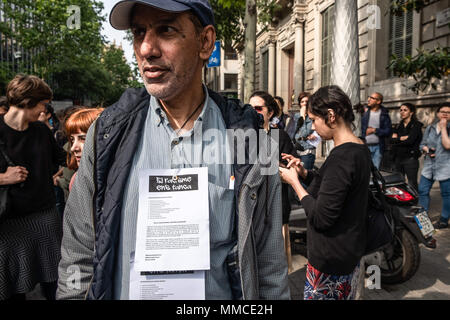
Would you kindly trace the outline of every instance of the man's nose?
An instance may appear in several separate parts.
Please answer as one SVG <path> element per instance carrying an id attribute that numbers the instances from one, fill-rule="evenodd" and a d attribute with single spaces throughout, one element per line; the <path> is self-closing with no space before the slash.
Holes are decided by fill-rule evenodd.
<path id="1" fill-rule="evenodd" d="M 155 34 L 151 30 L 147 30 L 144 38 L 139 48 L 141 56 L 145 58 L 155 57 L 159 57 L 160 53 L 159 42 Z"/>

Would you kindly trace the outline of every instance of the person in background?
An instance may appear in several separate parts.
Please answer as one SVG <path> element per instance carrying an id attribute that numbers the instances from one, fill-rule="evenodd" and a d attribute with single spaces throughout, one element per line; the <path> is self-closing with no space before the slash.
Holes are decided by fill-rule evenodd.
<path id="1" fill-rule="evenodd" d="M 413 104 L 405 103 L 400 106 L 400 114 L 401 120 L 394 130 L 391 139 L 391 143 L 394 147 L 394 157 L 396 170 L 406 176 L 409 184 L 417 191 L 418 187 L 417 178 L 419 166 L 419 158 L 421 154 L 419 146 L 422 139 L 422 130 L 423 124 L 416 119 L 416 108 Z"/>
<path id="2" fill-rule="evenodd" d="M 90 126 L 98 117 L 104 109 L 102 108 L 82 108 L 72 113 L 65 123 L 65 130 L 69 140 L 69 144 L 70 152 L 67 157 L 67 168 L 75 171 L 78 170 L 80 163 L 87 132 Z M 76 178 L 76 171 L 72 177 L 69 186 L 69 193 Z"/>
<path id="3" fill-rule="evenodd" d="M 6 96 L 1 96 L 0 99 L 0 115 L 7 113 L 9 108 L 8 103 Z"/>
<path id="4" fill-rule="evenodd" d="M 280 112 L 276 115 L 279 120 L 278 125 L 277 123 L 277 128 L 285 130 L 289 121 L 289 115 L 288 115 L 283 112 L 284 106 L 284 101 L 282 97 L 276 96 L 274 98 L 277 104 L 278 104 L 279 111 Z"/>
<path id="5" fill-rule="evenodd" d="M 60 250 L 62 231 L 61 221 L 55 206 L 55 195 L 53 191 L 52 177 L 60 165 L 64 164 L 66 153 L 58 147 L 49 128 L 38 120 L 39 114 L 43 112 L 52 99 L 52 91 L 46 83 L 36 76 L 24 75 L 17 75 L 7 86 L 6 94 L 10 108 L 4 116 L 0 116 L 0 137 L 4 146 L 4 150 L 15 166 L 10 166 L 4 158 L 0 155 L 0 185 L 9 185 L 11 209 L 5 220 L 0 223 L 0 299 L 25 299 L 25 294 L 32 291 L 38 282 L 47 300 L 54 300 L 58 275 L 58 264 L 61 257 Z"/>
<path id="6" fill-rule="evenodd" d="M 388 110 L 382 106 L 383 98 L 382 93 L 374 92 L 368 98 L 368 110 L 363 115 L 361 119 L 361 135 L 363 139 L 365 139 L 366 144 L 369 148 L 374 165 L 379 169 L 384 151 L 385 147 L 385 138 L 390 137 L 392 129 L 391 121 Z"/>
<path id="7" fill-rule="evenodd" d="M 281 153 L 295 155 L 295 149 L 290 138 L 284 130 L 270 127 L 270 123 L 275 114 L 278 114 L 278 105 L 273 97 L 265 91 L 257 91 L 251 95 L 249 103 L 259 114 L 263 116 L 264 122 L 263 127 L 271 136 L 274 130 L 278 130 L 279 146 L 279 160 L 282 162 Z M 285 183 L 282 183 L 282 189 L 281 193 L 282 197 L 282 214 L 283 234 L 285 246 L 285 250 L 288 261 L 288 272 L 292 272 L 292 260 L 290 248 L 290 241 L 288 224 L 291 207 L 289 199 L 289 185 Z"/>
<path id="8" fill-rule="evenodd" d="M 354 105 L 353 108 L 355 112 L 361 114 L 359 115 L 363 115 L 366 111 L 367 113 L 368 107 L 368 106 L 364 104 L 360 103 L 358 103 Z"/>
<path id="9" fill-rule="evenodd" d="M 58 119 L 54 112 L 54 110 L 51 104 L 47 104 L 46 107 L 45 111 L 41 112 L 39 116 L 38 120 L 46 124 L 52 132 L 53 136 L 57 132 L 59 128 L 59 124 L 60 124 Z"/>
<path id="10" fill-rule="evenodd" d="M 435 229 L 440 229 L 447 228 L 450 215 L 450 124 L 450 105 L 445 105 L 438 108 L 437 113 L 437 119 L 431 125 L 427 127 L 424 133 L 420 148 L 425 153 L 424 163 L 418 188 L 419 194 L 419 203 L 428 213 L 430 200 L 430 191 L 434 182 L 439 180 L 442 200 L 442 209 L 439 221 L 434 224 Z"/>
<path id="11" fill-rule="evenodd" d="M 304 300 L 351 300 L 355 298 L 360 268 L 360 260 L 364 254 L 366 243 L 367 217 L 366 212 L 367 208 L 370 173 L 370 154 L 363 142 L 353 134 L 352 127 L 355 118 L 350 100 L 346 94 L 337 86 L 329 86 L 321 88 L 311 96 L 308 106 L 308 114 L 313 123 L 313 129 L 325 140 L 334 140 L 334 147 L 318 172 L 307 170 L 302 166 L 300 160 L 290 155 L 283 155 L 283 159 L 289 160 L 287 168 L 279 168 L 281 179 L 291 185 L 297 194 L 305 210 L 307 217 L 307 242 L 308 262 L 304 296 Z M 306 191 L 298 177 L 308 186 Z"/>
<path id="12" fill-rule="evenodd" d="M 70 183 L 75 172 L 75 169 L 68 169 L 67 164 L 59 168 L 61 169 L 53 176 L 54 187 L 58 187 L 63 191 L 64 197 L 64 205 L 62 206 L 62 210 L 60 210 L 61 207 L 58 208 L 62 219 L 67 200 L 69 195 L 69 189 Z M 55 134 L 55 137 L 58 144 L 60 146 L 67 152 L 68 156 L 70 155 L 70 146 L 67 135 L 65 131 L 65 124 L 70 115 L 81 108 L 79 107 L 73 106 L 62 110 L 59 110 L 56 114 L 58 118 L 60 124 L 59 128 Z"/>
<path id="13" fill-rule="evenodd" d="M 300 117 L 298 120 L 297 126 L 298 130 L 296 131 L 295 138 L 295 146 L 305 169 L 308 170 L 312 170 L 314 166 L 315 160 L 316 148 L 310 143 L 308 141 L 312 142 L 318 139 L 314 134 L 314 130 L 312 128 L 312 121 L 309 117 L 307 111 L 308 100 L 310 95 L 308 92 L 301 92 L 298 98 L 298 102 L 300 106 Z"/>
<path id="14" fill-rule="evenodd" d="M 39 114 L 38 121 L 39 121 L 47 125 L 47 126 L 52 132 L 56 140 L 56 134 L 59 128 L 59 122 L 54 112 L 53 108 L 50 104 L 46 104 L 45 110 Z M 64 193 L 63 189 L 54 183 L 54 189 L 56 200 L 56 207 L 62 218 L 64 210 L 65 204 L 65 200 Z M 53 179 L 61 175 L 64 168 L 61 166 L 58 171 L 54 176 L 53 174 Z"/>

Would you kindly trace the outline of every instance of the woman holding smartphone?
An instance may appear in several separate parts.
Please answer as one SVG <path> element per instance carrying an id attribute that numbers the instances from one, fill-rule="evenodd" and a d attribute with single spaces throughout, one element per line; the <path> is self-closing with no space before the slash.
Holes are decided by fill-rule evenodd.
<path id="1" fill-rule="evenodd" d="M 302 167 L 300 159 L 287 155 L 282 156 L 289 161 L 287 168 L 280 168 L 281 179 L 293 187 L 305 210 L 307 217 L 307 238 L 308 262 L 304 296 L 304 300 L 350 300 L 355 298 L 359 272 L 359 262 L 364 254 L 366 243 L 366 214 L 370 174 L 370 155 L 367 148 L 360 139 L 353 134 L 352 127 L 354 116 L 350 99 L 338 86 L 329 86 L 321 88 L 310 97 L 308 104 L 308 116 L 313 122 L 312 128 L 325 140 L 333 140 L 335 146 L 318 172 L 309 171 Z M 305 189 L 301 184 L 299 178 L 309 187 Z"/>

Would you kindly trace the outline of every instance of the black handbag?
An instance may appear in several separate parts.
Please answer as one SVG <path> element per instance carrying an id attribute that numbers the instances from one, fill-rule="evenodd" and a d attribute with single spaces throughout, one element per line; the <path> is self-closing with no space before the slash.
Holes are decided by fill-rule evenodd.
<path id="1" fill-rule="evenodd" d="M 376 191 L 369 191 L 367 211 L 367 239 L 365 255 L 373 253 L 380 250 L 385 246 L 392 242 L 393 240 L 395 230 L 392 212 L 393 208 L 385 200 L 383 191 L 385 183 L 384 179 L 379 171 L 375 167 L 371 161 L 372 180 Z"/>
<path id="2" fill-rule="evenodd" d="M 6 218 L 10 212 L 11 202 L 9 196 L 9 192 L 10 186 L 8 185 L 4 185 L 0 186 L 0 222 Z M 1 139 L 0 142 L 0 152 L 6 161 L 8 167 L 9 166 L 15 166 L 14 164 L 6 153 L 5 149 L 5 144 Z"/>

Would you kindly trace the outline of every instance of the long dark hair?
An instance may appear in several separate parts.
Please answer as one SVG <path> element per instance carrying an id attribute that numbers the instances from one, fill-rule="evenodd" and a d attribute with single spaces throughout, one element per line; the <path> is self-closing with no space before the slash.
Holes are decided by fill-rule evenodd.
<path id="1" fill-rule="evenodd" d="M 410 103 L 402 103 L 400 107 L 403 106 L 407 107 L 409 110 L 409 111 L 413 113 L 411 117 L 411 120 L 415 122 L 418 121 L 416 115 L 416 106 Z M 400 121 L 403 122 L 403 120 Z"/>
<path id="2" fill-rule="evenodd" d="M 342 118 L 345 123 L 349 126 L 353 126 L 353 121 L 355 120 L 355 116 L 352 109 L 352 105 L 350 99 L 343 91 L 340 87 L 333 85 L 329 86 L 319 88 L 310 98 L 309 97 L 307 111 L 325 120 L 325 124 L 330 127 L 329 123 L 328 110 L 329 109 L 333 110 L 336 116 Z"/>
<path id="3" fill-rule="evenodd" d="M 280 109 L 277 103 L 273 97 L 268 93 L 264 91 L 255 91 L 250 97 L 250 98 L 255 97 L 259 97 L 263 99 L 265 104 L 268 108 L 269 113 L 273 111 L 273 113 L 272 117 L 268 120 L 272 120 L 272 118 L 276 116 L 280 113 Z"/>

